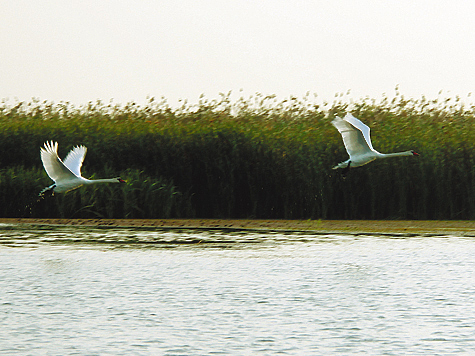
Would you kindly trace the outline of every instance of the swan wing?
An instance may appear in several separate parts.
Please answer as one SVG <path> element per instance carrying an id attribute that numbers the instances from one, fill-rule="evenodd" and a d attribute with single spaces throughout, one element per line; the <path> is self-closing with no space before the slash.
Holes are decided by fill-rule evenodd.
<path id="1" fill-rule="evenodd" d="M 77 177 L 69 168 L 65 166 L 63 162 L 59 157 L 57 153 L 58 143 L 53 141 L 44 143 L 44 148 L 40 148 L 40 154 L 42 162 L 47 174 L 52 180 L 56 182 L 70 179 Z"/>
<path id="2" fill-rule="evenodd" d="M 361 121 L 349 113 L 345 116 L 344 120 L 348 122 L 362 133 L 365 140 L 370 150 L 374 151 L 371 140 L 370 135 L 370 128 L 365 124 Z"/>
<path id="3" fill-rule="evenodd" d="M 331 122 L 340 133 L 342 137 L 345 147 L 350 157 L 354 157 L 359 155 L 363 155 L 373 150 L 370 141 L 369 145 L 362 131 L 346 120 L 347 118 L 344 120 L 338 117 L 337 117 Z M 360 123 L 367 127 L 369 136 L 369 127 L 368 127 L 362 123 Z"/>
<path id="4" fill-rule="evenodd" d="M 84 146 L 76 146 L 69 152 L 64 161 L 64 165 L 73 173 L 80 178 L 81 174 L 81 168 L 86 154 L 87 148 Z"/>

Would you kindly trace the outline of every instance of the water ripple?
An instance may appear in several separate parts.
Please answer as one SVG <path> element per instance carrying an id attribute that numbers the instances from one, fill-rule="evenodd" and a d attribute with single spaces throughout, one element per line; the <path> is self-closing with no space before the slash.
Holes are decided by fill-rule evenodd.
<path id="1" fill-rule="evenodd" d="M 454 355 L 475 353 L 475 258 L 475 240 L 469 237 L 439 236 L 336 235 L 313 232 L 272 232 L 236 230 L 109 228 L 1 225 L 0 233 L 0 354 L 105 355 L 206 355 L 210 354 L 367 355 Z"/>

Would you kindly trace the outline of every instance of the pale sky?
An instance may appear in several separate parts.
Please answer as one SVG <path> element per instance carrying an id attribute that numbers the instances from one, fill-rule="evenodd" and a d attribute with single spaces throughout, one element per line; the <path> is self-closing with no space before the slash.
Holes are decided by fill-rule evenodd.
<path id="1" fill-rule="evenodd" d="M 302 97 L 309 92 L 320 100 L 333 100 L 335 94 L 350 91 L 350 98 L 393 96 L 397 85 L 404 96 L 436 98 L 442 89 L 444 96 L 459 96 L 472 100 L 475 96 L 467 96 L 475 89 L 475 1 L 365 0 L 239 0 L 137 0 L 133 1 L 119 0 L 22 0 L 0 1 L 0 99 L 30 101 L 33 97 L 54 102 L 67 101 L 80 105 L 97 99 L 122 103 L 131 101 L 144 102 L 147 96 L 159 98 L 164 96 L 172 106 L 180 99 L 196 102 L 201 93 L 211 100 L 231 91 L 232 97 L 249 96 L 255 93 L 276 94 L 280 99 L 292 96 Z"/>

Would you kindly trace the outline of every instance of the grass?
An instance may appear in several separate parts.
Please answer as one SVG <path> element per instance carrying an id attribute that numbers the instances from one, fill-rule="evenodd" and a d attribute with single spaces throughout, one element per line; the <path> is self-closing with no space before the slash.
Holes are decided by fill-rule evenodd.
<path id="1" fill-rule="evenodd" d="M 336 102 L 318 107 L 305 98 L 278 102 L 272 97 L 257 96 L 232 103 L 224 94 L 220 99 L 210 101 L 203 98 L 199 104 L 171 108 L 163 101 L 150 100 L 144 107 L 132 103 L 122 106 L 98 102 L 79 107 L 66 103 L 57 104 L 36 101 L 11 104 L 3 103 L 0 107 L 0 200 L 0 217 L 127 218 L 243 218 L 290 219 L 475 219 L 475 107 L 465 106 L 457 99 L 437 101 L 407 99 L 400 95 L 392 100 L 385 98 L 379 101 L 364 99 L 351 104 Z M 41 189 L 52 183 L 43 171 L 38 149 L 47 140 L 59 141 L 59 154 L 63 158 L 74 145 L 83 144 L 88 147 L 83 176 L 100 178 L 119 176 L 128 181 L 127 185 L 107 185 L 84 188 L 37 203 L 36 196 Z M 348 158 L 339 134 L 330 123 L 334 115 L 343 115 L 348 110 L 371 127 L 374 147 L 383 153 L 412 149 L 421 154 L 419 158 L 402 158 L 378 161 L 352 171 L 346 179 L 330 167 Z"/>

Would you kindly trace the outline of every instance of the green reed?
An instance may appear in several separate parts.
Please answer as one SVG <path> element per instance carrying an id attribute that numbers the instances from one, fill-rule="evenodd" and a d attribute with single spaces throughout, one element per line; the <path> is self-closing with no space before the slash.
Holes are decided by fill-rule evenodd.
<path id="1" fill-rule="evenodd" d="M 446 100 L 406 99 L 400 95 L 392 100 L 385 98 L 379 101 L 364 99 L 352 104 L 340 102 L 317 106 L 306 98 L 278 102 L 272 97 L 257 96 L 232 102 L 224 94 L 219 100 L 203 99 L 196 105 L 183 104 L 180 108 L 170 108 L 165 101 L 150 100 L 144 107 L 131 103 L 123 106 L 98 102 L 79 107 L 66 103 L 35 102 L 0 105 L 0 186 L 1 198 L 0 216 L 143 218 L 189 217 L 205 218 L 380 219 L 471 219 L 475 218 L 475 108 L 465 106 L 457 99 Z M 83 167 L 84 176 L 100 178 L 118 176 L 128 181 L 127 185 L 111 185 L 88 187 L 36 203 L 36 194 L 51 182 L 43 170 L 39 156 L 39 148 L 47 140 L 59 141 L 59 154 L 63 158 L 74 145 L 83 144 L 89 148 Z M 330 167 L 347 158 L 340 135 L 330 123 L 334 115 L 344 115 L 347 109 L 371 127 L 374 147 L 383 153 L 413 149 L 422 155 L 418 158 L 401 158 L 378 161 L 352 171 L 346 179 Z"/>

